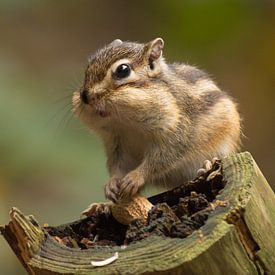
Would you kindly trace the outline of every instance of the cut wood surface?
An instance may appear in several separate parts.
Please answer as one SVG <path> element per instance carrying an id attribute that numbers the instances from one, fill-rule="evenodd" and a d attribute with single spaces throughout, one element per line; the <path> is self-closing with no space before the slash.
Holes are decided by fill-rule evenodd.
<path id="1" fill-rule="evenodd" d="M 185 239 L 152 236 L 124 247 L 115 246 L 84 250 L 67 247 L 57 242 L 42 229 L 32 216 L 24 216 L 18 209 L 13 208 L 10 214 L 11 220 L 9 224 L 0 228 L 3 235 L 29 274 L 177 274 L 275 274 L 275 197 L 273 192 L 250 154 L 245 152 L 223 159 L 222 164 L 223 177 L 227 185 L 215 199 L 227 202 L 226 206 L 218 207 L 211 213 L 205 225 Z M 118 259 L 109 265 L 98 267 L 92 266 L 91 261 L 101 261 L 113 256 L 118 251 Z"/>

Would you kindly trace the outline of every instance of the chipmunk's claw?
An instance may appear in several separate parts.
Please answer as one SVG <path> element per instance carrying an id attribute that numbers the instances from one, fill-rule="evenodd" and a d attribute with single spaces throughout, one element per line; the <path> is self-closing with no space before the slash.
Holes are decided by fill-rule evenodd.
<path id="1" fill-rule="evenodd" d="M 116 177 L 112 177 L 109 181 L 105 186 L 105 194 L 106 198 L 110 200 L 115 203 L 116 202 L 118 201 L 120 193 L 120 189 L 121 181 L 120 179 Z"/>
<path id="2" fill-rule="evenodd" d="M 211 160 L 205 160 L 202 168 L 198 169 L 197 171 L 197 175 L 200 176 L 206 173 L 212 169 L 213 165 L 218 159 L 219 158 L 215 157 L 210 161 Z"/>
<path id="3" fill-rule="evenodd" d="M 81 216 L 85 216 L 87 217 L 101 213 L 103 213 L 108 216 L 111 212 L 111 202 L 105 202 L 101 203 L 93 203 L 88 206 L 81 214 Z"/>
<path id="4" fill-rule="evenodd" d="M 144 179 L 142 175 L 139 170 L 133 170 L 124 177 L 121 182 L 120 189 L 120 195 L 119 197 L 121 200 L 133 197 L 141 189 L 144 184 Z"/>

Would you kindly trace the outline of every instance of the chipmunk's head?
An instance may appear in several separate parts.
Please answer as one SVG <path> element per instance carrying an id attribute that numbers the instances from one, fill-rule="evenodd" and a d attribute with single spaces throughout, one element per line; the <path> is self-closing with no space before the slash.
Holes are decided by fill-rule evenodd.
<path id="1" fill-rule="evenodd" d="M 160 84 L 159 77 L 167 67 L 162 56 L 162 50 L 164 46 L 164 42 L 161 38 L 157 38 L 150 42 L 145 44 L 127 42 L 123 42 L 118 39 L 99 50 L 95 54 L 90 57 L 86 71 L 83 86 L 77 91 L 74 94 L 73 100 L 74 112 L 91 127 L 103 126 L 114 119 L 122 121 L 132 121 L 141 122 L 146 119 L 145 114 L 151 109 L 150 107 L 158 97 Z"/>

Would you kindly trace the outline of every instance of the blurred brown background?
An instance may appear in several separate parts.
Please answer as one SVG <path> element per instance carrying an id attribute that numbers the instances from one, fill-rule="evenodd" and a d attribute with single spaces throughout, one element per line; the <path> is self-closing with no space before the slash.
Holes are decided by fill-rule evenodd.
<path id="1" fill-rule="evenodd" d="M 243 149 L 251 152 L 270 183 L 274 185 L 274 150 L 275 50 L 275 8 L 274 1 L 254 0 L 231 1 L 227 0 L 151 1 L 90 1 L 86 0 L 70 1 L 37 1 L 1 0 L 0 5 L 0 130 L 0 224 L 8 222 L 8 210 L 13 206 L 17 206 L 26 214 L 33 213 L 41 223 L 58 224 L 78 218 L 81 211 L 92 201 L 100 201 L 104 199 L 102 187 L 107 178 L 104 151 L 99 140 L 75 119 L 70 114 L 70 98 L 74 89 L 80 85 L 82 80 L 87 58 L 97 48 L 117 38 L 144 42 L 160 36 L 164 38 L 166 44 L 164 53 L 168 61 L 181 61 L 196 65 L 210 73 L 224 90 L 228 91 L 239 103 L 239 108 L 242 115 L 245 135 Z M 7 244 L 0 237 L 0 274 L 25 274 Z"/>

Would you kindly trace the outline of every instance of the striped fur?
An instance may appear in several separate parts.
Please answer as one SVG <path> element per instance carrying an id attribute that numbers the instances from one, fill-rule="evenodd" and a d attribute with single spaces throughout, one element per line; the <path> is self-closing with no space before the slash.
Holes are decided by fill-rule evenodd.
<path id="1" fill-rule="evenodd" d="M 123 196 L 132 196 L 147 184 L 174 186 L 194 177 L 198 168 L 200 168 L 204 160 L 216 157 L 224 157 L 237 151 L 240 145 L 240 120 L 236 105 L 228 95 L 219 89 L 206 73 L 192 66 L 183 64 L 167 64 L 161 54 L 163 41 L 158 40 L 158 47 L 153 48 L 156 40 L 145 44 L 126 42 L 112 43 L 99 50 L 90 59 L 82 89 L 74 93 L 73 100 L 74 111 L 77 116 L 100 135 L 104 142 L 108 159 L 107 163 L 111 178 L 105 189 L 107 198 L 114 200 L 119 196 L 110 190 L 115 190 L 112 178 L 120 178 L 121 182 L 116 192 Z M 112 77 L 116 66 L 121 60 L 130 64 L 132 70 L 130 76 L 124 79 L 116 80 Z M 84 89 L 88 90 L 90 103 L 86 104 L 81 101 L 80 92 Z"/>

